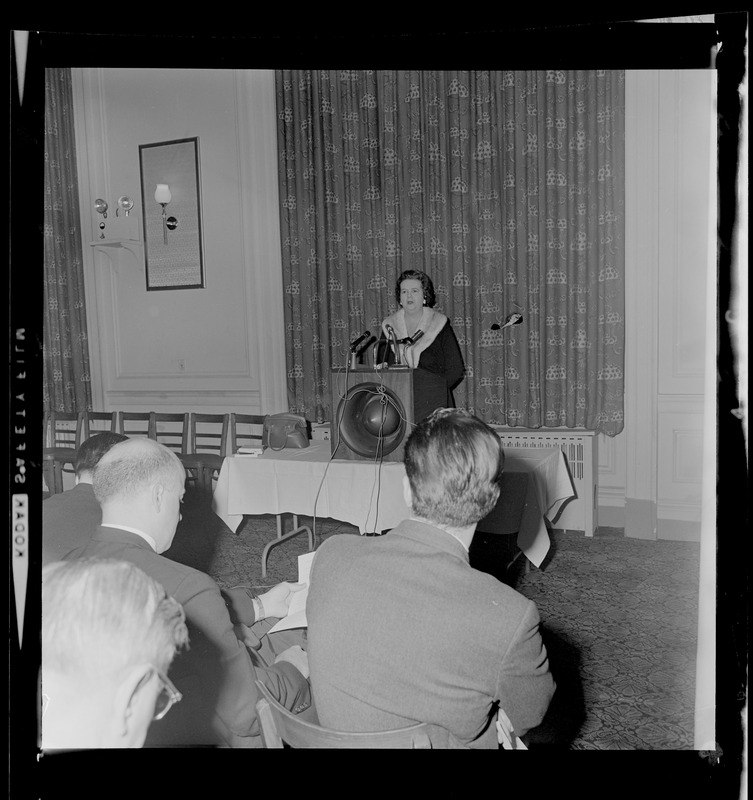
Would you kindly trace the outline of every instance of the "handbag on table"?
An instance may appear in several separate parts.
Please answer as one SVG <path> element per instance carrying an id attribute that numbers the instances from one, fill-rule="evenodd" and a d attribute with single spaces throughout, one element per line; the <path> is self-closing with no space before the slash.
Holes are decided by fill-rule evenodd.
<path id="1" fill-rule="evenodd" d="M 263 422 L 262 447 L 277 451 L 287 448 L 304 448 L 309 446 L 308 428 L 306 419 L 302 416 L 285 412 L 283 413 L 266 415 Z"/>

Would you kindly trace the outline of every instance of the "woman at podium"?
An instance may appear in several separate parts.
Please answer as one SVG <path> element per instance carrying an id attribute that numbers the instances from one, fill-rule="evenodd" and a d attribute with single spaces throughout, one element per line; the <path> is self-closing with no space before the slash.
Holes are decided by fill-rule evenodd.
<path id="1" fill-rule="evenodd" d="M 434 309 L 436 297 L 432 281 L 425 272 L 414 270 L 408 270 L 401 273 L 396 284 L 396 298 L 400 308 L 382 322 L 382 330 L 387 344 L 382 349 L 387 355 L 381 359 L 390 365 L 401 364 L 413 368 L 414 422 L 416 425 L 437 408 L 454 407 L 453 390 L 464 377 L 464 365 L 458 342 L 447 317 Z"/>

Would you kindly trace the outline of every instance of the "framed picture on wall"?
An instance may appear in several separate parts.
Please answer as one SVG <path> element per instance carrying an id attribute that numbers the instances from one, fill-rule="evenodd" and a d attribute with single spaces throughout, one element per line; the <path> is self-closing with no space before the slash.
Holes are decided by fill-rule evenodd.
<path id="1" fill-rule="evenodd" d="M 198 137 L 139 145 L 139 152 L 144 230 L 146 285 L 147 291 L 201 288 L 205 286 L 203 251 Z"/>

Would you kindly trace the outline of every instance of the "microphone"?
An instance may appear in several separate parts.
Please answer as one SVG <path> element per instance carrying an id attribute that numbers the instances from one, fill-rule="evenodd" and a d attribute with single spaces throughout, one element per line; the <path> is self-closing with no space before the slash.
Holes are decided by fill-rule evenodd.
<path id="1" fill-rule="evenodd" d="M 395 355 L 395 364 L 398 365 L 402 364 L 398 341 L 394 330 L 392 326 L 388 324 L 385 325 L 386 330 L 392 341 L 394 347 Z"/>
<path id="2" fill-rule="evenodd" d="M 494 331 L 503 329 L 507 327 L 519 324 L 523 321 L 523 316 L 518 313 L 511 313 L 506 319 L 503 325 L 500 326 L 499 323 L 496 323 L 491 326 L 491 330 L 495 330 Z"/>
<path id="3" fill-rule="evenodd" d="M 407 337 L 406 341 L 409 346 L 414 345 L 424 334 L 423 330 L 418 329 L 412 337 Z"/>
<path id="4" fill-rule="evenodd" d="M 350 349 L 353 354 L 356 350 L 358 345 L 368 337 L 371 336 L 370 331 L 367 330 L 350 344 Z"/>

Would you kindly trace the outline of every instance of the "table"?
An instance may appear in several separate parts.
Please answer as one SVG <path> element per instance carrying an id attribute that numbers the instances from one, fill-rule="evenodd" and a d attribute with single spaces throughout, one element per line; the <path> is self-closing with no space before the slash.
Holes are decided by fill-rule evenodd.
<path id="1" fill-rule="evenodd" d="M 517 546 L 535 566 L 540 566 L 549 551 L 550 543 L 546 522 L 555 518 L 564 504 L 575 495 L 574 485 L 568 469 L 565 457 L 560 448 L 523 448 L 505 447 L 505 463 L 500 498 L 495 508 L 477 526 L 478 531 L 503 534 L 517 533 Z M 528 479 L 524 484 L 520 479 L 525 474 Z"/>
<path id="2" fill-rule="evenodd" d="M 308 448 L 277 451 L 266 450 L 261 456 L 230 456 L 225 458 L 218 479 L 213 499 L 213 510 L 235 532 L 246 515 L 279 514 L 285 513 L 344 521 L 357 526 L 362 534 L 391 529 L 410 514 L 403 496 L 404 465 L 400 462 L 375 463 L 371 461 L 331 460 L 331 447 L 328 441 L 312 440 Z M 545 519 L 554 517 L 563 503 L 575 493 L 563 453 L 559 448 L 505 448 L 505 471 L 529 473 L 528 487 L 522 508 L 517 541 L 519 547 L 536 566 L 540 566 L 550 546 Z M 493 512 L 486 519 L 491 527 L 500 524 Z"/>

